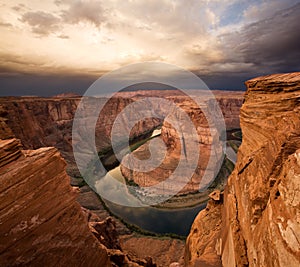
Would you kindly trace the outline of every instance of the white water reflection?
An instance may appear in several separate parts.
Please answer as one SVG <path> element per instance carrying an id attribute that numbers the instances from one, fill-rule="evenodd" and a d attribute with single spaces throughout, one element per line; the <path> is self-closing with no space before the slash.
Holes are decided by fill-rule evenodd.
<path id="1" fill-rule="evenodd" d="M 130 194 L 127 187 L 126 182 L 121 172 L 120 167 L 121 166 L 119 166 L 108 172 L 105 176 L 100 179 L 96 181 L 95 186 L 97 193 L 99 194 L 105 191 L 107 196 L 114 195 L 118 203 L 132 203 L 135 205 L 140 206 L 144 206 L 137 198 Z"/>
<path id="2" fill-rule="evenodd" d="M 155 129 L 152 134 L 151 137 L 153 137 L 157 136 L 161 134 L 161 129 Z"/>

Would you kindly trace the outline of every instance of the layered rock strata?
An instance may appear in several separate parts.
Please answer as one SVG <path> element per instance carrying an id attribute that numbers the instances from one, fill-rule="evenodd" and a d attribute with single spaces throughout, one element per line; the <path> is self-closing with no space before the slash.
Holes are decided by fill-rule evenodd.
<path id="1" fill-rule="evenodd" d="M 19 97 L 5 97 L 0 99 L 0 113 L 3 123 L 0 123 L 0 132 L 5 119 L 6 123 L 16 137 L 20 139 L 25 149 L 33 149 L 54 146 L 61 152 L 63 157 L 67 161 L 70 174 L 76 173 L 75 164 L 72 151 L 72 126 L 76 110 L 81 100 L 81 97 L 57 98 Z M 116 118 L 123 109 L 133 101 L 128 98 L 114 97 L 109 100 L 105 98 L 90 98 L 89 106 L 85 107 L 85 113 L 88 117 L 99 116 L 98 120 L 95 126 L 96 142 L 98 151 L 106 150 L 111 147 L 111 129 Z M 162 123 L 157 118 L 149 118 L 144 122 L 137 123 L 130 133 L 130 138 L 133 139 L 149 132 Z M 121 136 L 127 126 L 125 122 L 119 130 Z M 101 112 L 95 108 L 105 103 L 106 102 Z M 80 138 L 76 141 L 80 142 Z"/>
<path id="2" fill-rule="evenodd" d="M 0 115 L 10 128 L 15 136 L 20 139 L 25 149 L 34 149 L 49 146 L 54 146 L 60 151 L 66 160 L 72 159 L 72 140 L 71 136 L 73 119 L 77 108 L 81 98 L 76 96 L 63 98 L 59 97 L 50 98 L 28 97 L 6 97 L 0 98 Z M 174 91 L 143 91 L 141 92 L 123 92 L 112 98 L 105 105 L 100 115 L 96 129 L 96 134 L 99 150 L 106 148 L 110 146 L 110 135 L 112 126 L 118 114 L 127 106 L 135 100 L 138 100 L 146 96 L 167 98 L 174 95 L 172 101 L 180 101 L 182 96 Z M 224 112 L 227 126 L 231 128 L 239 128 L 238 116 L 243 97 L 241 92 L 222 92 L 216 91 L 216 97 L 220 103 L 220 107 Z M 132 138 L 136 137 L 157 127 L 163 121 L 157 120 L 150 120 L 149 119 L 135 126 L 131 133 Z M 150 102 L 147 107 L 154 116 L 159 115 L 160 111 L 152 109 Z M 103 103 L 108 99 L 102 98 L 96 98 L 94 102 Z M 86 113 L 94 115 L 96 109 L 92 109 Z M 0 128 L 5 124 L 0 123 Z"/>
<path id="3" fill-rule="evenodd" d="M 198 266 L 197 261 L 211 257 L 222 261 L 222 265 L 227 267 L 242 266 L 300 266 L 300 184 L 299 180 L 300 172 L 300 73 L 291 73 L 289 74 L 279 74 L 256 78 L 246 82 L 248 88 L 242 108 L 240 117 L 243 136 L 243 141 L 238 153 L 238 160 L 234 171 L 230 177 L 224 193 L 224 201 L 218 204 L 211 202 L 207 210 L 202 211 L 195 220 L 186 244 L 185 262 L 186 266 Z M 204 218 L 211 218 L 210 227 L 206 228 L 200 221 Z M 206 246 L 213 248 L 208 251 L 202 249 Z M 207 241 L 203 242 L 203 235 Z M 215 206 L 212 210 L 211 205 Z"/>
<path id="4" fill-rule="evenodd" d="M 66 164 L 55 148 L 41 148 L 37 150 L 20 151 L 20 142 L 16 139 L 0 140 L 0 226 L 0 266 L 111 266 L 107 249 L 92 235 L 80 206 L 76 201 L 76 194 L 70 185 L 69 178 L 65 171 Z"/>

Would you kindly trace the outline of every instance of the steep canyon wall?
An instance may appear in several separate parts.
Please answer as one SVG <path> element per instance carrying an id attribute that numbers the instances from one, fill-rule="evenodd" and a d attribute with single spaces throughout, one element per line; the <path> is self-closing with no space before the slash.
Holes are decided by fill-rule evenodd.
<path id="1" fill-rule="evenodd" d="M 189 236 L 187 240 L 185 258 L 186 266 L 222 266 L 230 267 L 239 266 L 299 266 L 300 262 L 300 157 L 300 73 L 292 73 L 266 76 L 250 80 L 246 84 L 248 89 L 245 96 L 245 102 L 242 107 L 240 118 L 243 137 L 243 141 L 238 153 L 238 158 L 236 166 L 228 181 L 226 188 L 219 200 L 211 200 L 207 208 L 199 214 L 195 220 Z"/>

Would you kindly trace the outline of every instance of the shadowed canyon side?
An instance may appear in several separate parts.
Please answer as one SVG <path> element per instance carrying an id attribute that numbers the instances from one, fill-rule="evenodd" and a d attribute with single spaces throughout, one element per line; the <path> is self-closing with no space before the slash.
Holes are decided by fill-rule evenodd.
<path id="1" fill-rule="evenodd" d="M 279 74 L 256 78 L 246 82 L 248 88 L 241 111 L 240 119 L 243 136 L 243 141 L 238 153 L 238 159 L 234 170 L 223 193 L 217 197 L 213 195 L 206 209 L 199 213 L 194 222 L 186 243 L 185 260 L 185 266 L 224 266 L 228 267 L 243 266 L 300 266 L 300 184 L 299 180 L 300 174 L 300 73 L 291 73 L 289 74 Z"/>
<path id="2" fill-rule="evenodd" d="M 0 117 L 2 117 L 18 139 L 20 139 L 25 149 L 34 149 L 49 146 L 55 146 L 61 153 L 68 164 L 67 168 L 70 175 L 78 176 L 79 174 L 75 165 L 72 149 L 72 128 L 74 115 L 82 97 L 70 97 L 66 98 L 56 97 L 49 98 L 29 97 L 6 97 L 0 99 Z M 102 98 L 94 98 L 93 104 L 96 106 L 107 101 L 99 117 L 96 127 L 96 135 L 97 147 L 99 151 L 109 149 L 111 145 L 110 134 L 113 122 L 120 112 L 128 105 L 133 102 L 130 98 L 114 97 L 110 99 Z M 145 124 L 140 123 L 135 127 L 131 133 L 131 138 L 135 138 L 148 133 L 162 123 L 157 119 L 153 118 L 147 120 Z M 94 116 L 97 110 L 87 110 L 88 115 Z M 120 129 L 121 134 L 124 129 Z"/>

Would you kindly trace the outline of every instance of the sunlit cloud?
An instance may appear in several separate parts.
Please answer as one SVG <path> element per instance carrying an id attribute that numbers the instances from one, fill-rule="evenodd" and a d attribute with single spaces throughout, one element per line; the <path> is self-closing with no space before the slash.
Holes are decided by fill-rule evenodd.
<path id="1" fill-rule="evenodd" d="M 37 11 L 35 12 L 27 12 L 22 16 L 21 21 L 29 24 L 32 28 L 32 32 L 37 34 L 40 35 L 48 35 L 52 32 L 57 32 L 60 28 L 59 23 L 60 25 L 60 19 L 50 13 L 48 13 L 41 11 Z"/>
<path id="2" fill-rule="evenodd" d="M 54 1 L 22 0 L 0 1 L 0 29 L 1 33 L 0 50 L 0 70 L 3 76 L 12 73 L 45 75 L 49 73 L 58 75 L 77 73 L 96 76 L 128 64 L 146 61 L 159 61 L 171 63 L 191 70 L 200 75 L 226 74 L 250 75 L 279 71 L 294 70 L 300 67 L 298 62 L 300 46 L 298 32 L 299 0 L 255 0 L 251 1 L 241 0 L 192 0 L 188 1 L 176 0 L 134 0 L 130 1 L 116 0 L 107 1 L 101 0 L 58 0 Z"/>

